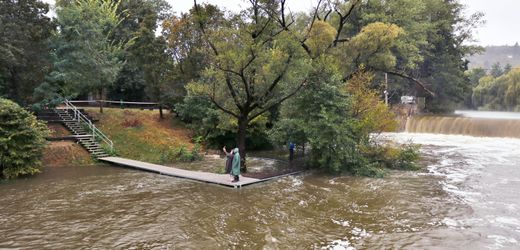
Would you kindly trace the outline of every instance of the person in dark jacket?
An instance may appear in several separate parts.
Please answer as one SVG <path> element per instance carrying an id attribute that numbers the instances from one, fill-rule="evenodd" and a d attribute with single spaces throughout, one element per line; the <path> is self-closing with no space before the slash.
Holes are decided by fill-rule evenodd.
<path id="1" fill-rule="evenodd" d="M 226 157 L 225 173 L 229 174 L 232 180 L 234 178 L 232 173 L 231 172 L 234 155 L 232 150 L 229 152 L 227 152 L 225 145 L 223 148 L 223 152 L 225 153 Z"/>
<path id="2" fill-rule="evenodd" d="M 295 145 L 293 142 L 290 142 L 289 145 L 289 161 L 292 162 L 294 157 L 294 153 Z"/>

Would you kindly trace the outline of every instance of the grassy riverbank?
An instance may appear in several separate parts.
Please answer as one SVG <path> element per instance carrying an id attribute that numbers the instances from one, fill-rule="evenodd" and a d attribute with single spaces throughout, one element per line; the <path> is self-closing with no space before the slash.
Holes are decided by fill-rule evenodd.
<path id="1" fill-rule="evenodd" d="M 95 108 L 85 110 L 91 115 L 99 120 L 95 125 L 112 140 L 118 156 L 153 163 L 164 164 L 176 162 L 181 157 L 188 157 L 194 146 L 191 139 L 191 131 L 185 127 L 185 125 L 172 114 L 166 111 L 163 119 L 159 119 L 159 112 L 156 110 L 149 110 L 105 108 L 103 113 L 99 113 L 99 110 Z M 42 161 L 44 166 L 92 165 L 96 163 L 88 153 L 88 152 L 79 145 L 72 141 L 54 141 L 47 144 Z M 49 127 L 52 133 L 51 137 L 71 135 L 69 131 L 63 126 L 55 124 L 50 124 Z"/>
<path id="2" fill-rule="evenodd" d="M 105 108 L 103 113 L 99 113 L 97 108 L 86 109 L 89 114 L 99 119 L 96 126 L 114 142 L 114 146 L 119 156 L 132 159 L 154 163 L 167 163 L 177 160 L 172 157 L 172 152 L 178 151 L 184 147 L 186 151 L 191 150 L 194 146 L 191 139 L 191 131 L 185 127 L 183 123 L 172 114 L 166 111 L 162 120 L 160 119 L 158 110 L 119 109 L 117 108 Z"/>

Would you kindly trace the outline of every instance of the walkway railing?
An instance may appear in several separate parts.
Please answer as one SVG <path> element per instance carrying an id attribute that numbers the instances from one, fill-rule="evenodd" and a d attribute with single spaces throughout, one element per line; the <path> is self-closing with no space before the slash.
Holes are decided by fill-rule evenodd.
<path id="1" fill-rule="evenodd" d="M 157 109 L 161 108 L 161 104 L 156 102 L 137 102 L 118 100 L 120 101 L 106 100 L 70 100 L 69 102 L 78 106 L 96 107 L 100 105 L 101 104 L 103 104 L 103 106 L 111 107 L 130 108 L 153 109 Z"/>
<path id="2" fill-rule="evenodd" d="M 95 126 L 89 118 L 87 117 L 70 102 L 69 100 L 65 99 L 64 102 L 66 108 L 73 111 L 74 116 L 72 117 L 80 124 L 85 124 L 89 127 L 88 128 L 90 132 L 91 130 L 93 139 L 99 138 L 102 141 L 108 145 L 111 150 L 113 149 L 113 142 L 103 133 L 97 128 Z"/>

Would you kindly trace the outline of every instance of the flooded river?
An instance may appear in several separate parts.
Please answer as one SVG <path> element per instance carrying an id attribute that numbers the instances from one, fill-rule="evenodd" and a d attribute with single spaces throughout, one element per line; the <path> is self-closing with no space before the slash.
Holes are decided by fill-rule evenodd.
<path id="1" fill-rule="evenodd" d="M 421 145 L 429 166 L 418 172 L 393 172 L 384 179 L 309 174 L 289 177 L 238 190 L 111 166 L 46 168 L 43 173 L 34 177 L 0 183 L 0 249 L 266 249 L 476 249 L 520 249 L 520 139 L 482 138 L 466 136 L 400 133 L 383 135 L 397 142 L 412 141 Z"/>

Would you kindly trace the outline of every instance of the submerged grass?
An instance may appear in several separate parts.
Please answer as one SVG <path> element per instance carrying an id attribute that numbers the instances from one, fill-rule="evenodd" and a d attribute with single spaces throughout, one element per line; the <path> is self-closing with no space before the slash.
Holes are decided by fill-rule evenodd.
<path id="1" fill-rule="evenodd" d="M 178 151 L 191 153 L 194 146 L 191 140 L 191 131 L 180 121 L 170 113 L 166 112 L 163 120 L 160 119 L 158 111 L 130 109 L 105 108 L 104 113 L 100 113 L 96 108 L 86 110 L 92 115 L 98 118 L 99 122 L 95 125 L 112 140 L 117 154 L 122 157 L 159 164 L 171 163 L 182 160 L 183 155 L 177 155 Z"/>

